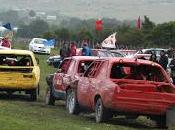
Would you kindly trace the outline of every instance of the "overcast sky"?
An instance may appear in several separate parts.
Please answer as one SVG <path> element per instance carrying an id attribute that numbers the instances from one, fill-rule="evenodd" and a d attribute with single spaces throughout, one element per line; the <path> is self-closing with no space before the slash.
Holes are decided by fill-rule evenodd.
<path id="1" fill-rule="evenodd" d="M 129 19 L 137 19 L 139 15 L 140 16 L 142 17 L 145 15 L 149 16 L 151 20 L 152 20 L 157 23 L 159 23 L 169 21 L 175 21 L 175 0 L 0 0 L 1 3 L 6 3 L 4 4 L 0 4 L 1 9 L 5 8 L 16 9 L 31 9 L 45 11 L 51 11 L 56 10 L 60 12 L 60 14 L 68 16 L 79 17 L 84 19 L 89 18 L 107 17 L 111 18 L 115 18 L 120 20 Z"/>

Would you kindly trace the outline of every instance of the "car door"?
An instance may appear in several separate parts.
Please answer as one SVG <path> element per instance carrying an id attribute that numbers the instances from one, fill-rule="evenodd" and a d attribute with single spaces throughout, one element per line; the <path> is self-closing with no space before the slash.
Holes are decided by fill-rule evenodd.
<path id="1" fill-rule="evenodd" d="M 78 86 L 77 90 L 78 89 L 77 93 L 78 99 L 79 104 L 83 106 L 89 107 L 91 106 L 91 102 L 90 99 L 93 95 L 95 93 L 96 79 L 97 73 L 99 72 L 99 68 L 102 62 L 100 61 L 96 61 L 92 63 L 84 74 L 84 76 L 80 77 L 80 80 Z"/>
<path id="2" fill-rule="evenodd" d="M 55 91 L 58 92 L 64 93 L 65 89 L 64 83 L 67 79 L 68 77 L 67 73 L 72 60 L 73 59 L 65 59 L 61 64 L 58 70 L 54 75 L 53 82 L 53 86 Z"/>

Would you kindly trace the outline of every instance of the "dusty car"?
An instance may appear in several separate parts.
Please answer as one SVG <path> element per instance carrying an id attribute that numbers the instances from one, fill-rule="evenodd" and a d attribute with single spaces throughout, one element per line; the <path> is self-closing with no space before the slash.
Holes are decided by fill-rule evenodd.
<path id="1" fill-rule="evenodd" d="M 78 114 L 82 107 L 95 112 L 96 122 L 101 122 L 106 121 L 114 115 L 129 115 L 136 118 L 140 115 L 144 115 L 156 121 L 159 126 L 166 127 L 166 118 L 168 118 L 166 114 L 170 110 L 175 106 L 175 86 L 171 83 L 169 78 L 167 74 L 160 65 L 153 62 L 142 60 L 137 59 L 121 58 L 106 58 L 102 59 L 98 59 L 92 63 L 84 74 L 84 75 L 79 77 L 79 80 L 76 86 L 71 87 L 67 91 L 67 96 L 66 101 L 67 109 L 70 114 Z"/>
<path id="2" fill-rule="evenodd" d="M 0 50 L 0 91 L 5 91 L 10 94 L 11 94 L 16 91 L 25 91 L 26 94 L 30 94 L 31 100 L 35 101 L 36 99 L 37 101 L 37 96 L 39 91 L 39 87 L 40 71 L 37 60 L 36 60 L 34 55 L 33 52 L 25 50 Z"/>
<path id="3" fill-rule="evenodd" d="M 47 80 L 48 87 L 46 90 L 46 95 L 45 100 L 46 104 L 50 105 L 54 105 L 56 99 L 57 100 L 65 100 L 66 98 L 66 91 L 70 86 L 71 85 L 73 86 L 77 82 L 79 77 L 83 74 L 88 67 L 97 57 L 89 56 L 76 56 L 72 57 L 69 57 L 64 59 L 62 63 L 60 65 L 58 71 L 53 74 L 51 74 L 46 77 L 46 82 Z"/>

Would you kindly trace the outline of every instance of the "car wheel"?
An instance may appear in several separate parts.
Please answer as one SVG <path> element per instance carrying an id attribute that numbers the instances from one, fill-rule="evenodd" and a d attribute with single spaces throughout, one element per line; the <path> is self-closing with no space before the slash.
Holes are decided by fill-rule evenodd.
<path id="1" fill-rule="evenodd" d="M 113 115 L 112 112 L 108 111 L 103 105 L 101 98 L 98 98 L 95 105 L 95 118 L 97 123 L 103 122 L 109 119 L 110 117 L 111 119 Z"/>
<path id="2" fill-rule="evenodd" d="M 38 92 L 38 86 L 36 89 L 32 89 L 31 92 L 30 97 L 31 101 L 36 101 L 37 100 Z"/>
<path id="3" fill-rule="evenodd" d="M 50 87 L 49 86 L 46 90 L 45 101 L 46 105 L 55 105 L 55 97 L 53 95 Z"/>
<path id="4" fill-rule="evenodd" d="M 69 114 L 79 114 L 79 107 L 76 96 L 76 92 L 74 90 L 70 89 L 67 91 L 66 100 L 66 109 L 68 110 Z"/>

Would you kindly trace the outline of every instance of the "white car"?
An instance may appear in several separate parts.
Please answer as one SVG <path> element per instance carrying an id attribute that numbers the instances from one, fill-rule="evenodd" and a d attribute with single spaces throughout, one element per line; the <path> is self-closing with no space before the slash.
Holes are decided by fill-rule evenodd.
<path id="1" fill-rule="evenodd" d="M 29 50 L 35 53 L 39 53 L 50 54 L 51 50 L 50 46 L 45 46 L 45 44 L 44 43 L 48 41 L 46 39 L 38 38 L 33 38 L 29 44 Z"/>

